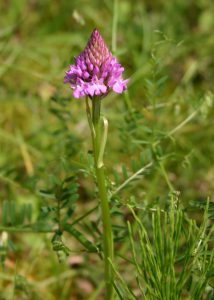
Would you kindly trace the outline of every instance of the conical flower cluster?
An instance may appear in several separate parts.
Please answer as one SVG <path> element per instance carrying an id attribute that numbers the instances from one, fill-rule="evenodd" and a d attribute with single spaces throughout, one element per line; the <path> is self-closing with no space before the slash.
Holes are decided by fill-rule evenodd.
<path id="1" fill-rule="evenodd" d="M 126 84 L 128 80 L 123 80 L 122 75 L 124 68 L 118 63 L 117 59 L 113 56 L 109 50 L 100 34 L 97 29 L 94 29 L 86 47 L 80 55 L 75 59 L 75 65 L 70 65 L 70 69 L 66 73 L 66 75 L 64 79 L 64 83 L 69 83 L 71 88 L 73 91 L 73 97 L 78 98 L 85 96 L 93 97 L 96 96 L 100 96 L 102 97 L 108 94 L 109 91 L 112 90 L 116 93 L 122 93 L 126 88 Z"/>

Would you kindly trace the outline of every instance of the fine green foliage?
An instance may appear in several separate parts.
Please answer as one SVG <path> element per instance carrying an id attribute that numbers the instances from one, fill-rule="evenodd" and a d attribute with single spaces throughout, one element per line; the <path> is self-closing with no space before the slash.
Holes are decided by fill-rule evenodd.
<path id="1" fill-rule="evenodd" d="M 111 49 L 125 69 L 124 78 L 129 78 L 128 89 L 122 96 L 111 93 L 102 102 L 102 113 L 108 120 L 108 138 L 99 161 L 105 165 L 105 177 L 111 213 L 115 253 L 113 262 L 115 299 L 152 299 L 211 300 L 214 296 L 213 228 L 214 208 L 213 202 L 214 182 L 214 99 L 213 82 L 214 66 L 213 47 L 214 5 L 212 0 L 133 1 L 129 0 L 98 1 L 0 0 L 0 7 L 0 224 L 0 300 L 22 299 L 27 300 L 58 300 L 104 299 L 104 294 L 102 221 L 90 133 L 84 99 L 72 99 L 69 88 L 63 84 L 64 73 L 68 66 L 84 47 L 92 30 L 97 27 Z"/>
<path id="2" fill-rule="evenodd" d="M 211 237 L 214 233 L 214 227 L 210 226 L 210 222 L 208 218 L 208 210 L 205 211 L 203 223 L 199 228 L 194 220 L 189 219 L 178 205 L 178 201 L 171 196 L 171 202 L 169 208 L 165 211 L 158 208 L 151 212 L 152 222 L 152 227 L 151 234 L 148 234 L 148 229 L 144 226 L 143 221 L 142 214 L 137 215 L 131 206 L 130 208 L 136 222 L 132 225 L 128 223 L 130 242 L 132 255 L 131 259 L 136 271 L 135 276 L 137 284 L 143 299 L 201 299 L 207 290 L 207 299 L 211 299 L 214 295 L 211 280 L 213 278 L 214 266 L 214 252 L 210 250 L 211 244 Z M 118 277 L 121 287 L 117 289 L 118 295 L 122 295 L 122 299 L 138 299 L 120 277 Z"/>

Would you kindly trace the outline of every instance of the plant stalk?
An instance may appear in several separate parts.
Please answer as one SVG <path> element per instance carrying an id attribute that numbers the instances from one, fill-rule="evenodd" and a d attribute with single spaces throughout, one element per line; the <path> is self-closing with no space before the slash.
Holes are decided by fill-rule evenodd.
<path id="1" fill-rule="evenodd" d="M 106 289 L 105 300 L 114 300 L 113 281 L 113 271 L 111 263 L 113 262 L 113 238 L 111 220 L 110 215 L 110 211 L 107 192 L 105 181 L 104 165 L 99 166 L 98 162 L 101 146 L 102 141 L 102 137 L 100 117 L 101 101 L 97 96 L 92 99 L 92 115 L 91 113 L 92 126 L 90 126 L 92 133 L 92 138 L 94 159 L 95 169 L 98 189 L 100 201 L 101 212 L 103 227 L 103 247 L 105 270 L 105 281 Z"/>

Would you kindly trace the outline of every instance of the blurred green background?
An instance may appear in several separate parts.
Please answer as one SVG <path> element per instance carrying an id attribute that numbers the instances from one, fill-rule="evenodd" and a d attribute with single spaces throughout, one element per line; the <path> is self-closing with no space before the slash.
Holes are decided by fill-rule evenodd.
<path id="1" fill-rule="evenodd" d="M 123 171 L 131 172 L 136 169 L 142 157 L 146 163 L 155 155 L 162 160 L 169 179 L 173 188 L 181 193 L 181 200 L 185 207 L 192 200 L 206 199 L 214 193 L 214 111 L 213 107 L 214 43 L 214 5 L 212 0 L 135 1 L 127 0 L 115 1 L 19 0 L 0 0 L 0 181 L 1 201 L 12 200 L 18 203 L 31 202 L 35 207 L 35 212 L 42 204 L 42 199 L 38 193 L 39 189 L 47 187 L 50 174 L 62 176 L 61 163 L 66 160 L 71 170 L 81 166 L 81 156 L 91 149 L 90 138 L 85 111 L 84 100 L 74 100 L 68 87 L 63 84 L 64 73 L 69 65 L 85 46 L 92 31 L 96 26 L 125 69 L 124 77 L 130 78 L 127 92 L 123 95 L 109 95 L 103 102 L 103 110 L 110 122 L 109 135 L 105 160 L 110 181 L 117 181 L 115 173 L 125 176 Z M 59 266 L 54 253 L 50 255 L 50 242 L 46 236 L 25 236 L 17 235 L 13 241 L 17 245 L 16 254 L 12 253 L 7 263 L 8 273 L 14 274 L 15 264 L 22 275 L 33 281 L 40 292 L 31 297 L 37 299 L 85 299 L 92 291 L 97 279 L 92 284 L 86 279 L 91 272 L 83 267 L 76 273 L 69 273 L 66 266 Z M 166 178 L 158 168 L 154 168 L 143 180 L 139 181 L 121 194 L 122 199 L 127 200 L 134 193 L 140 205 L 149 205 L 156 201 L 164 201 L 169 191 Z M 79 176 L 80 196 L 78 212 L 82 212 L 93 203 L 93 185 L 91 181 Z M 13 282 L 2 277 L 0 299 L 8 299 Z M 54 279 L 56 274 L 66 276 L 61 282 Z M 69 298 L 72 285 L 74 295 Z"/>

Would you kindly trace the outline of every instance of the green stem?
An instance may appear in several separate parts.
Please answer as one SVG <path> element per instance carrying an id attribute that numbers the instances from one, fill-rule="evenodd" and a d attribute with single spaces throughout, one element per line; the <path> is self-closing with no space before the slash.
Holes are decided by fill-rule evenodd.
<path id="1" fill-rule="evenodd" d="M 103 227 L 103 246 L 105 269 L 105 277 L 106 291 L 105 300 L 114 300 L 113 283 L 113 269 L 111 264 L 113 261 L 113 238 L 111 221 L 109 205 L 107 191 L 105 181 L 104 166 L 102 163 L 101 167 L 98 163 L 99 155 L 101 147 L 101 130 L 100 117 L 101 99 L 97 97 L 92 99 L 92 122 L 93 126 L 92 131 L 92 138 L 93 146 L 94 160 L 97 182 L 100 201 Z"/>
<path id="2" fill-rule="evenodd" d="M 114 0 L 113 12 L 113 16 L 112 33 L 112 50 L 113 54 L 115 54 L 117 46 L 117 32 L 118 16 L 118 0 Z"/>

